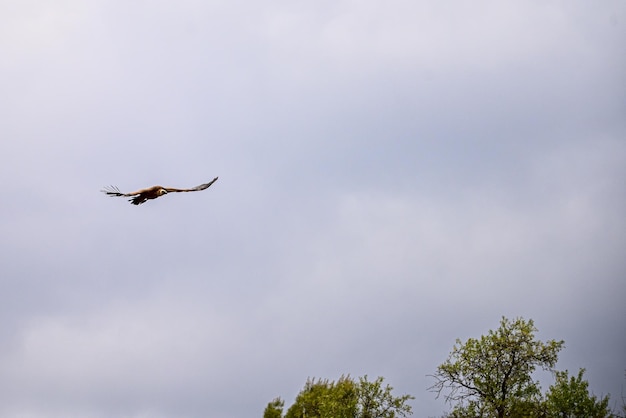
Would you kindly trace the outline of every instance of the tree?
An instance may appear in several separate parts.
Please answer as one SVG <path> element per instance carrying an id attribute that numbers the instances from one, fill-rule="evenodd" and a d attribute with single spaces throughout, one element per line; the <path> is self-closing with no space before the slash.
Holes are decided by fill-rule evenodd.
<path id="1" fill-rule="evenodd" d="M 357 390 L 355 382 L 348 376 L 341 376 L 337 382 L 333 382 L 326 380 L 316 379 L 308 379 L 303 390 L 298 394 L 294 403 L 287 411 L 285 418 L 323 418 L 327 417 L 346 418 L 356 418 Z"/>
<path id="2" fill-rule="evenodd" d="M 406 402 L 413 398 L 410 394 L 397 397 L 392 394 L 393 387 L 383 384 L 384 380 L 381 376 L 372 382 L 367 380 L 367 376 L 360 378 L 356 381 L 348 376 L 341 376 L 338 381 L 308 379 L 303 389 L 297 396 L 293 405 L 286 411 L 285 418 L 395 418 L 406 417 L 412 413 L 411 408 Z M 269 410 L 282 412 L 282 403 L 279 408 L 270 409 L 271 402 L 266 409 L 266 414 Z M 280 418 L 280 415 L 264 415 L 264 418 Z"/>
<path id="3" fill-rule="evenodd" d="M 386 418 L 405 417 L 412 414 L 411 406 L 405 403 L 410 400 L 415 398 L 410 395 L 405 395 L 398 397 L 394 397 L 391 392 L 393 388 L 387 384 L 383 389 L 383 378 L 379 377 L 373 382 L 369 382 L 366 376 L 359 378 L 359 384 L 357 389 L 358 403 L 358 417 L 363 418 Z"/>
<path id="4" fill-rule="evenodd" d="M 541 403 L 541 394 L 539 383 L 533 380 L 532 374 L 537 367 L 552 371 L 558 359 L 558 353 L 563 345 L 563 341 L 550 340 L 546 342 L 536 341 L 535 336 L 536 329 L 532 320 L 527 321 L 521 318 L 511 321 L 503 317 L 499 328 L 478 339 L 469 338 L 464 344 L 458 338 L 446 362 L 440 365 L 433 376 L 437 382 L 430 388 L 439 396 L 446 391 L 445 399 L 449 404 L 457 403 L 450 416 L 457 417 L 479 416 L 484 417 L 529 416 L 536 415 L 535 407 Z"/>
<path id="5" fill-rule="evenodd" d="M 281 418 L 283 410 L 284 405 L 284 401 L 279 397 L 269 403 L 264 411 L 263 418 Z"/>
<path id="6" fill-rule="evenodd" d="M 587 380 L 583 380 L 583 375 L 586 369 L 580 369 L 577 377 L 569 377 L 567 369 L 562 372 L 556 371 L 556 383 L 551 386 L 546 394 L 545 409 L 547 416 L 551 418 L 581 418 L 585 417 L 600 418 L 607 418 L 613 416 L 608 406 L 609 402 L 609 397 L 608 395 L 598 400 L 596 396 L 589 393 Z"/>

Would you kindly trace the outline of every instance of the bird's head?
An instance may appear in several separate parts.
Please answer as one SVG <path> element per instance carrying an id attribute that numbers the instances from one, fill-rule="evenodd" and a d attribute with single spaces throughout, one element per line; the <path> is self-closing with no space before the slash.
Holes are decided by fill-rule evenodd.
<path id="1" fill-rule="evenodd" d="M 161 187 L 158 191 L 158 195 L 161 196 L 166 194 L 169 192 L 166 189 L 162 188 Z"/>

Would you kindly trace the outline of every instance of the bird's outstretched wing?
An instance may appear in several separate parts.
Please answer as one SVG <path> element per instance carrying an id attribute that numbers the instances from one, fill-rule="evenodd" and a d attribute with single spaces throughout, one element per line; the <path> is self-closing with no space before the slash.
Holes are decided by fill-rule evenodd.
<path id="1" fill-rule="evenodd" d="M 104 187 L 101 191 L 109 196 L 114 197 L 118 196 L 125 197 L 135 196 L 140 195 L 144 193 L 149 193 L 154 191 L 156 189 L 161 187 L 159 186 L 155 186 L 148 188 L 142 189 L 132 192 L 127 193 L 123 193 L 115 186 L 110 186 Z"/>
<path id="2" fill-rule="evenodd" d="M 193 188 L 182 189 L 165 187 L 164 189 L 169 193 L 170 192 L 191 192 L 204 190 L 211 186 L 214 182 L 218 180 L 218 177 L 215 177 L 213 180 L 208 183 L 202 184 Z"/>
<path id="3" fill-rule="evenodd" d="M 129 194 L 121 193 L 119 189 L 115 186 L 110 185 L 112 186 L 106 186 L 100 191 L 112 197 L 119 196 L 129 196 Z"/>
<path id="4" fill-rule="evenodd" d="M 116 186 L 110 186 L 100 190 L 109 196 L 114 197 L 120 196 L 121 197 L 132 197 L 129 200 L 132 204 L 137 205 L 143 204 L 145 202 L 150 199 L 154 199 L 162 195 L 163 188 L 160 186 L 154 186 L 149 188 L 141 189 L 137 191 L 128 193 L 121 193 Z"/>

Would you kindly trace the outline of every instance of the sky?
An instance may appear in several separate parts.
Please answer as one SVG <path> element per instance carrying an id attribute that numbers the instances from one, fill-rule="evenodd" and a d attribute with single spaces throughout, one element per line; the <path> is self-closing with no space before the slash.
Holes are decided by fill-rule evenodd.
<path id="1" fill-rule="evenodd" d="M 415 1 L 411 0 L 247 1 L 0 0 L 0 311 L 0 417 L 42 418 L 203 417 L 238 418 L 261 416 L 267 403 L 280 395 L 289 406 L 308 378 L 383 377 L 397 395 L 410 394 L 415 417 L 439 417 L 451 407 L 428 390 L 438 365 L 444 362 L 457 339 L 477 338 L 498 327 L 501 317 L 533 319 L 539 340 L 565 340 L 557 368 L 575 373 L 582 367 L 595 395 L 609 395 L 617 407 L 626 391 L 626 17 L 625 1 Z M 99 193 L 108 184 L 127 192 L 152 185 L 191 187 L 220 178 L 206 191 L 165 196 L 139 206 Z"/>

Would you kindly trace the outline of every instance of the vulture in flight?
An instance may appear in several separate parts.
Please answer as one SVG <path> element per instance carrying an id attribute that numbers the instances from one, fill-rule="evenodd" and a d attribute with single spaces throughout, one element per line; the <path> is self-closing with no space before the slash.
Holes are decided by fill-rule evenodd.
<path id="1" fill-rule="evenodd" d="M 155 199 L 168 193 L 179 192 L 191 192 L 204 190 L 211 186 L 214 182 L 218 180 L 217 176 L 213 180 L 208 183 L 202 184 L 193 188 L 182 189 L 158 186 L 154 186 L 129 193 L 121 193 L 117 187 L 113 186 L 106 187 L 101 191 L 112 197 L 118 196 L 119 197 L 133 197 L 128 201 L 135 205 L 139 205 L 151 199 Z"/>

